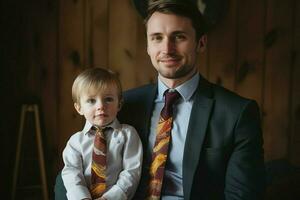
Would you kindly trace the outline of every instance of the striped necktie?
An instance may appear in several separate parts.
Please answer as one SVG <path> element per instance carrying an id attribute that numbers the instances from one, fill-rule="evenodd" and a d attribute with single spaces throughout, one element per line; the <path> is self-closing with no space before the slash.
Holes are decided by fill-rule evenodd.
<path id="1" fill-rule="evenodd" d="M 160 199 L 165 167 L 166 162 L 168 154 L 168 150 L 171 136 L 171 131 L 173 119 L 173 106 L 176 101 L 180 96 L 180 95 L 176 90 L 172 92 L 166 91 L 165 94 L 165 104 L 160 114 L 160 118 L 157 126 L 156 135 L 156 139 L 153 150 L 152 157 L 152 162 L 150 168 L 150 177 L 149 192 L 148 199 L 153 200 Z"/>
<path id="2" fill-rule="evenodd" d="M 105 134 L 104 133 L 107 128 L 101 129 L 97 127 L 93 127 L 95 131 L 94 146 L 92 156 L 91 177 L 91 185 L 90 189 L 92 197 L 93 200 L 102 196 L 106 189 L 106 173 L 105 175 L 106 167 L 106 151 L 107 151 Z"/>

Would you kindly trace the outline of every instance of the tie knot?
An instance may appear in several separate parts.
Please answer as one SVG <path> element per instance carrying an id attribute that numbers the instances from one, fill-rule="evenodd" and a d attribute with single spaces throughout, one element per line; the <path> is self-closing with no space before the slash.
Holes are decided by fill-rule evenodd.
<path id="1" fill-rule="evenodd" d="M 165 104 L 163 109 L 161 115 L 164 119 L 166 119 L 172 116 L 172 108 L 175 102 L 179 99 L 180 95 L 178 92 L 179 91 L 173 90 L 175 91 L 169 91 L 167 90 L 164 95 L 165 95 Z"/>
<path id="2" fill-rule="evenodd" d="M 173 105 L 175 102 L 180 96 L 180 95 L 177 90 L 171 91 L 167 90 L 165 93 L 165 104 L 168 105 Z"/>
<path id="3" fill-rule="evenodd" d="M 104 132 L 108 130 L 110 127 L 101 127 L 93 126 L 92 129 L 94 132 L 94 133 L 99 135 L 103 137 L 104 136 Z"/>

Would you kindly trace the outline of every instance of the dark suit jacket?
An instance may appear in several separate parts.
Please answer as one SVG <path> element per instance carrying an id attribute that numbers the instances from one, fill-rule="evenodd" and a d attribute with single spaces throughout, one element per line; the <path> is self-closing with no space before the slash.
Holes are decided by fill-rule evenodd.
<path id="1" fill-rule="evenodd" d="M 208 200 L 217 199 L 248 199 L 254 200 L 261 199 L 265 189 L 265 174 L 263 154 L 263 141 L 262 137 L 259 110 L 255 101 L 243 98 L 221 87 L 211 83 L 201 77 L 195 94 L 195 98 L 190 119 L 188 127 L 188 131 L 185 143 L 183 162 L 183 181 L 184 199 L 210 199 Z M 136 199 L 141 199 L 146 192 L 148 175 L 147 171 L 150 164 L 150 159 L 146 157 L 151 116 L 157 91 L 157 85 L 147 85 L 142 87 L 124 92 L 124 104 L 118 116 L 119 120 L 123 123 L 127 123 L 134 126 L 137 130 L 143 143 L 144 151 L 144 155 L 143 172 L 140 185 L 136 195 Z"/>

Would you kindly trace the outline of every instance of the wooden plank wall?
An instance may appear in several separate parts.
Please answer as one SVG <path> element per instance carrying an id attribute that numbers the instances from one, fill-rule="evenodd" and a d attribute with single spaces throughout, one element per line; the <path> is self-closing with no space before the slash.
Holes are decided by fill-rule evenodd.
<path id="1" fill-rule="evenodd" d="M 292 1 L 281 2 L 275 1 L 239 1 L 231 0 L 229 4 L 229 9 L 227 15 L 209 35 L 208 46 L 208 79 L 238 93 L 243 96 L 254 99 L 259 103 L 262 113 L 263 128 L 265 144 L 265 156 L 266 160 L 271 160 L 289 157 L 288 146 L 293 139 L 290 135 L 290 120 L 289 113 L 291 110 L 289 102 L 291 94 L 295 93 L 289 89 L 292 81 L 291 72 L 292 67 L 298 69 L 292 66 L 291 57 L 293 32 Z M 290 152 L 295 152 L 297 148 L 295 148 Z M 294 98 L 297 103 L 299 99 Z"/>
<path id="2" fill-rule="evenodd" d="M 67 140 L 75 132 L 81 129 L 84 121 L 74 110 L 71 95 L 71 86 L 75 76 L 83 70 L 90 67 L 105 67 L 118 72 L 124 90 L 156 81 L 156 73 L 151 64 L 146 51 L 146 42 L 144 26 L 142 20 L 137 14 L 130 0 L 66 0 L 62 1 L 34 0 L 24 2 L 20 0 L 11 1 L 5 0 L 3 4 L 6 9 L 1 9 L 1 24 L 8 28 L 1 34 L 1 44 L 5 50 L 1 55 L 1 86 L 4 92 L 9 94 L 7 100 L 2 100 L 7 107 L 3 108 L 7 115 L 5 123 L 1 123 L 1 130 L 4 140 L 2 147 L 8 152 L 5 159 L 14 158 L 20 108 L 27 94 L 38 97 L 41 103 L 43 130 L 46 140 L 47 152 L 50 156 L 50 178 L 53 183 L 56 174 L 62 167 L 62 161 L 61 154 Z M 264 136 L 265 157 L 266 161 L 283 158 L 287 159 L 295 165 L 300 166 L 300 80 L 300 61 L 299 57 L 300 39 L 300 3 L 296 0 L 277 1 L 273 0 L 229 0 L 228 9 L 223 18 L 208 35 L 208 43 L 206 51 L 199 55 L 199 69 L 203 76 L 213 82 L 221 85 L 246 97 L 255 99 L 261 107 Z M 6 177 L 11 177 L 13 165 L 12 159 L 1 167 L 8 172 Z M 1 180 L 0 185 L 5 191 L 9 191 L 8 186 Z"/>
<path id="3" fill-rule="evenodd" d="M 247 0 L 242 2 L 235 0 L 231 0 L 228 5 L 228 10 L 226 15 L 208 35 L 207 51 L 199 55 L 199 69 L 206 78 L 246 97 L 255 99 L 261 107 L 265 145 L 265 154 L 266 160 L 270 160 L 289 157 L 297 150 L 288 145 L 295 146 L 294 141 L 298 136 L 296 129 L 297 125 L 297 117 L 291 116 L 292 109 L 297 109 L 299 101 L 297 95 L 298 87 L 296 75 L 299 64 L 297 57 L 297 30 L 298 21 L 294 6 L 296 0 L 278 1 L 268 0 L 264 1 L 256 0 Z M 70 94 L 68 90 L 71 86 L 73 76 L 86 67 L 99 66 L 107 67 L 119 73 L 124 89 L 135 87 L 156 80 L 156 76 L 146 53 L 146 43 L 143 24 L 141 19 L 136 13 L 130 0 L 122 1 L 115 0 L 111 1 L 69 1 L 60 2 L 60 34 L 59 44 L 61 48 L 60 57 L 60 75 L 59 118 L 63 120 L 64 126 L 59 126 L 60 138 L 58 149 L 62 149 L 66 140 L 75 128 L 71 126 L 74 120 L 78 119 L 71 105 Z M 69 56 L 73 54 L 73 60 L 78 54 L 79 62 L 77 67 L 71 61 Z M 67 120 L 70 125 L 66 124 Z"/>
<path id="4" fill-rule="evenodd" d="M 292 64 L 291 62 L 292 67 L 291 71 L 292 75 L 291 83 L 291 97 L 290 101 L 291 115 L 290 127 L 291 127 L 290 131 L 291 135 L 289 145 L 289 154 L 291 162 L 296 165 L 299 165 L 300 161 L 300 123 L 300 79 L 300 32 L 300 1 L 294 1 L 292 6 L 293 8 L 293 32 L 292 30 L 293 38 L 291 54 Z"/>
<path id="5" fill-rule="evenodd" d="M 266 3 L 266 23 L 265 28 L 266 32 L 265 39 L 265 59 L 264 90 L 264 102 L 263 107 L 264 115 L 263 124 L 265 140 L 266 159 L 272 160 L 288 156 L 288 143 L 290 138 L 289 115 L 290 109 L 289 105 L 291 76 L 291 65 L 292 29 L 292 0 L 280 1 L 274 1 L 268 0 Z"/>
<path id="6" fill-rule="evenodd" d="M 41 125 L 43 129 L 43 133 L 44 147 L 48 165 L 49 178 L 53 173 L 52 171 L 57 170 L 57 166 L 53 165 L 54 161 L 51 155 L 53 151 L 57 150 L 56 139 L 53 137 L 58 129 L 56 116 L 57 106 L 57 61 L 57 32 L 58 6 L 57 1 L 37 0 L 21 1 L 16 0 L 14 1 L 1 1 L 0 18 L 1 31 L 0 36 L 1 40 L 0 45 L 1 57 L 0 61 L 1 77 L 1 84 L 0 85 L 2 93 L 1 103 L 2 107 L 1 112 L 1 125 L 0 129 L 1 135 L 1 151 L 3 156 L 1 159 L 1 169 L 2 173 L 0 181 L 0 190 L 1 198 L 9 199 L 10 191 L 12 183 L 12 175 L 14 167 L 17 136 L 19 128 L 21 105 L 25 103 L 36 103 L 40 106 L 41 116 Z M 36 154 L 36 146 L 32 145 L 25 142 L 23 150 L 30 147 Z M 23 176 L 31 173 L 23 172 Z M 32 144 L 34 144 L 34 138 L 31 139 Z M 27 133 L 31 130 L 23 130 Z M 21 155 L 27 155 L 23 151 Z M 32 123 L 34 121 L 26 120 Z"/>
<path id="7" fill-rule="evenodd" d="M 235 91 L 241 95 L 256 100 L 260 106 L 262 104 L 263 74 L 264 62 L 263 64 L 264 56 L 264 48 L 263 44 L 264 38 L 264 1 L 258 0 L 246 0 L 244 1 L 238 1 L 237 12 L 237 32 L 236 41 L 237 45 L 236 54 L 236 64 L 235 69 L 236 73 L 235 80 Z M 255 9 L 255 15 L 253 12 Z"/>
<path id="8" fill-rule="evenodd" d="M 86 23 L 85 18 L 86 13 L 85 6 L 86 6 L 85 1 L 69 0 L 60 1 L 59 10 L 59 18 L 58 27 L 59 31 L 58 50 L 58 58 L 59 62 L 58 73 L 59 82 L 58 99 L 58 130 L 55 138 L 57 138 L 58 152 L 57 157 L 61 163 L 61 152 L 71 134 L 79 130 L 83 123 L 83 119 L 77 113 L 74 108 L 71 96 L 71 89 L 74 77 L 84 69 L 86 68 L 86 28 Z"/>
<path id="9" fill-rule="evenodd" d="M 209 34 L 208 37 L 207 55 L 208 57 L 208 74 L 207 78 L 211 81 L 219 84 L 227 88 L 227 89 L 234 90 L 235 78 L 236 55 L 237 41 L 236 42 L 237 33 L 237 0 L 231 0 L 231 1 L 228 7 L 228 10 L 224 17 Z"/>

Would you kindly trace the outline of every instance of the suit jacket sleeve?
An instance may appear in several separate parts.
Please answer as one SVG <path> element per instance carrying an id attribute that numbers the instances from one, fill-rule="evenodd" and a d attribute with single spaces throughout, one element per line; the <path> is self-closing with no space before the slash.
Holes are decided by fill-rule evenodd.
<path id="1" fill-rule="evenodd" d="M 228 200 L 263 199 L 263 196 L 265 188 L 265 173 L 263 153 L 263 143 L 260 120 L 260 116 L 258 106 L 255 101 L 249 101 L 242 110 L 236 123 L 234 131 L 234 146 L 233 151 L 230 157 L 226 172 L 225 193 L 225 198 Z"/>

